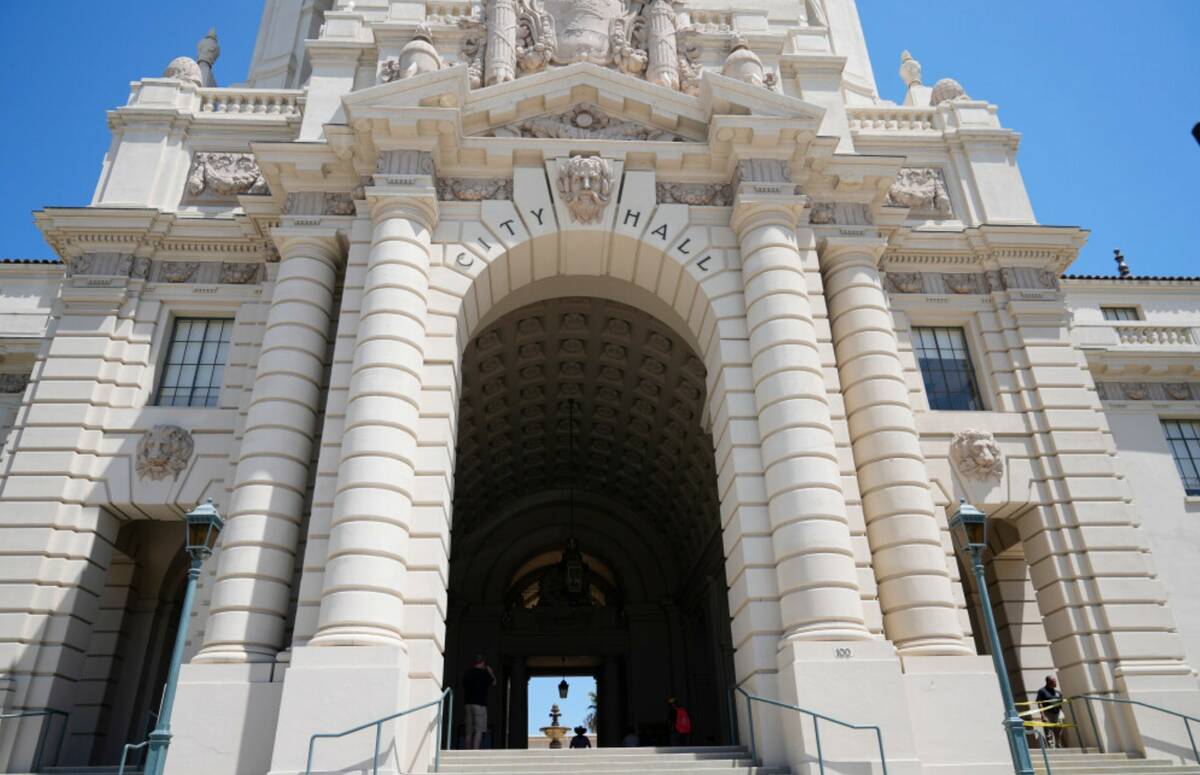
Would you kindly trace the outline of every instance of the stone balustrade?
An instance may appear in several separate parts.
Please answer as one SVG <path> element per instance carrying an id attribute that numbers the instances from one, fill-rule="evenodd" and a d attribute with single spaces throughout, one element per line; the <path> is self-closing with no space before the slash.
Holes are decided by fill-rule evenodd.
<path id="1" fill-rule="evenodd" d="M 297 90 L 215 88 L 204 88 L 199 90 L 200 103 L 199 112 L 213 114 L 292 116 L 301 117 L 303 108 L 303 91 Z"/>
<path id="2" fill-rule="evenodd" d="M 937 111 L 930 108 L 920 108 L 903 106 L 889 107 L 848 107 L 847 114 L 851 131 L 937 131 L 933 121 Z"/>
<path id="3" fill-rule="evenodd" d="M 1126 324 L 1114 326 L 1119 344 L 1123 345 L 1146 346 L 1191 346 L 1196 344 L 1196 338 L 1192 328 L 1188 326 L 1172 326 L 1137 324 Z"/>

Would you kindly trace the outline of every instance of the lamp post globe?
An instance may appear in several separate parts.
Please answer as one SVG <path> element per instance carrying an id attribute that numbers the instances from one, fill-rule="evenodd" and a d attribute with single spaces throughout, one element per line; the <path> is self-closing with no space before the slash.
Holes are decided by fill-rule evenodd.
<path id="1" fill-rule="evenodd" d="M 1005 711 L 1004 725 L 1006 729 L 1014 770 L 1017 775 L 1033 775 L 1034 771 L 1023 720 L 1018 715 L 1002 652 L 996 624 L 992 610 L 984 571 L 983 554 L 987 544 L 987 515 L 961 498 L 958 508 L 949 521 L 949 526 L 958 551 L 966 555 L 973 570 L 994 667 L 1000 688 Z"/>
<path id="2" fill-rule="evenodd" d="M 173 706 L 197 583 L 204 562 L 212 553 L 224 523 L 211 499 L 198 505 L 185 516 L 185 550 L 190 558 L 184 597 L 180 615 L 180 620 L 172 653 L 156 726 L 149 736 L 147 757 L 144 770 L 145 775 L 162 775 L 171 738 L 170 725 Z"/>

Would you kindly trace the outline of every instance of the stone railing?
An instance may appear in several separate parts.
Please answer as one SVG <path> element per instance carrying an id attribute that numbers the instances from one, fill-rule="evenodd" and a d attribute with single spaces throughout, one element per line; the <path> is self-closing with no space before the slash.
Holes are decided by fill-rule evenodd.
<path id="1" fill-rule="evenodd" d="M 847 109 L 850 129 L 856 131 L 937 131 L 933 121 L 937 111 L 931 108 L 901 107 L 873 107 L 856 107 Z"/>
<path id="2" fill-rule="evenodd" d="M 281 116 L 302 116 L 304 90 L 245 89 L 227 88 L 204 88 L 199 90 L 200 103 L 199 112 L 206 114 L 232 114 L 241 116 L 258 115 Z"/>
<path id="3" fill-rule="evenodd" d="M 1135 324 L 1114 325 L 1119 344 L 1123 345 L 1144 346 L 1191 346 L 1196 344 L 1196 339 L 1192 328 L 1188 326 L 1171 326 Z"/>

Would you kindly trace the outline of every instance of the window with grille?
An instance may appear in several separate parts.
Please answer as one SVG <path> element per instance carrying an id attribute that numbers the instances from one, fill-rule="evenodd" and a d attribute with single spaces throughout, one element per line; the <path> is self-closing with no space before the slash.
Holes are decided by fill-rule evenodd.
<path id="1" fill-rule="evenodd" d="M 1105 320 L 1112 321 L 1137 321 L 1141 320 L 1139 310 L 1135 307 L 1102 307 L 1101 309 Z"/>
<path id="2" fill-rule="evenodd" d="M 1200 421 L 1163 421 L 1163 428 L 1187 495 L 1192 496 L 1200 496 Z"/>
<path id="3" fill-rule="evenodd" d="M 983 410 L 983 405 L 980 396 L 963 329 L 944 327 L 914 327 L 913 332 L 915 353 L 919 364 L 931 410 Z"/>
<path id="4" fill-rule="evenodd" d="M 178 318 L 175 322 L 164 366 L 157 401 L 158 405 L 211 407 L 216 406 L 222 382 L 233 324 L 230 318 Z"/>

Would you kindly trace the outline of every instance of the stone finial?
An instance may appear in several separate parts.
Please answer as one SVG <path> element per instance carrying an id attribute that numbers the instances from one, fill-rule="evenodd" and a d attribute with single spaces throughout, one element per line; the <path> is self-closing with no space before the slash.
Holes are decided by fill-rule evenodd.
<path id="1" fill-rule="evenodd" d="M 907 87 L 921 84 L 922 70 L 920 62 L 914 58 L 908 50 L 904 50 L 901 56 L 901 63 L 899 71 L 900 76 Z"/>
<path id="2" fill-rule="evenodd" d="M 749 46 L 748 41 L 740 33 L 734 33 L 731 39 L 731 50 L 722 67 L 722 74 L 758 86 L 765 86 L 767 74 L 759 57 Z"/>
<path id="3" fill-rule="evenodd" d="M 961 84 L 953 78 L 943 78 L 936 83 L 932 90 L 930 98 L 930 105 L 935 107 L 944 102 L 970 99 Z"/>
<path id="4" fill-rule="evenodd" d="M 169 78 L 191 83 L 197 86 L 203 85 L 203 75 L 197 62 L 190 57 L 183 56 L 173 59 L 167 66 L 162 77 Z"/>
<path id="5" fill-rule="evenodd" d="M 211 70 L 220 54 L 220 47 L 214 26 L 197 44 L 197 55 L 196 60 L 202 73 L 204 86 L 214 87 L 217 85 Z"/>
<path id="6" fill-rule="evenodd" d="M 1127 278 L 1131 277 L 1131 270 L 1119 248 L 1113 250 L 1114 256 L 1114 260 L 1117 265 L 1119 278 Z"/>

